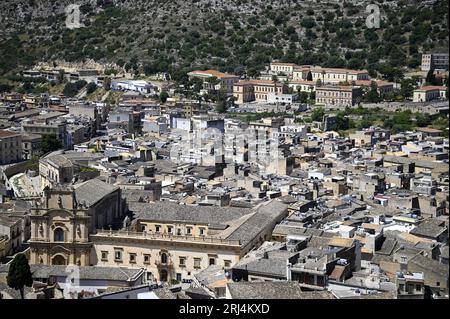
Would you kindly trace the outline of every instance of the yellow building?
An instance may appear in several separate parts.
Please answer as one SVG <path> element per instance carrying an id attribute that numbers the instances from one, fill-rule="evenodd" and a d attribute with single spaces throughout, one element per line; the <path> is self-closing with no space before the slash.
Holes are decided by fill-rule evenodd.
<path id="1" fill-rule="evenodd" d="M 314 67 L 310 70 L 313 82 L 320 80 L 324 84 L 338 84 L 344 82 L 351 83 L 352 81 L 365 80 L 371 80 L 368 71 L 364 70 L 355 70 L 340 68 L 330 68 Z"/>
<path id="2" fill-rule="evenodd" d="M 235 99 L 236 104 L 240 104 L 254 101 L 259 102 L 267 102 L 269 93 L 283 94 L 283 83 L 276 83 L 270 80 L 246 80 L 244 81 L 240 81 L 234 84 L 233 95 Z"/>

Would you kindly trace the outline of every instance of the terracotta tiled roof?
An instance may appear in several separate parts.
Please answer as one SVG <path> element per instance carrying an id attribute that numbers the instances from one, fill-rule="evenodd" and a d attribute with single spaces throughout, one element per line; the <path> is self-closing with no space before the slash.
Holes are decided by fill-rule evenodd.
<path id="1" fill-rule="evenodd" d="M 440 90 L 444 90 L 448 89 L 444 86 L 424 86 L 420 88 L 415 91 L 425 91 Z"/>
<path id="2" fill-rule="evenodd" d="M 330 72 L 341 73 L 360 74 L 364 74 L 369 72 L 366 70 L 356 70 L 341 68 L 332 68 L 314 67 L 316 68 L 312 68 L 311 71 L 318 72 L 323 72 L 321 71 Z"/>

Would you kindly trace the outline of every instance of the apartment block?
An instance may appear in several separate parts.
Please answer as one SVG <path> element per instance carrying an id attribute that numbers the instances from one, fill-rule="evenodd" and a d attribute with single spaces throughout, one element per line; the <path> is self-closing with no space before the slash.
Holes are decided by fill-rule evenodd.
<path id="1" fill-rule="evenodd" d="M 8 164 L 20 161 L 22 158 L 22 138 L 21 134 L 3 130 L 0 130 L 0 165 Z"/>

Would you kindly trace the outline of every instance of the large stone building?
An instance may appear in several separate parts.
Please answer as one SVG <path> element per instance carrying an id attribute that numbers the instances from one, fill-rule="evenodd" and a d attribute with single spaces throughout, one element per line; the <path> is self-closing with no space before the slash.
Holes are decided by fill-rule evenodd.
<path id="1" fill-rule="evenodd" d="M 22 158 L 22 139 L 21 134 L 3 130 L 0 130 L 0 165 L 8 164 L 20 161 Z"/>
<path id="2" fill-rule="evenodd" d="M 44 189 L 42 201 L 32 209 L 31 216 L 30 263 L 35 264 L 58 265 L 66 265 L 71 264 L 83 266 L 92 265 L 90 258 L 93 245 L 88 236 L 98 229 L 110 228 L 122 219 L 123 207 L 119 188 L 107 184 L 97 179 L 95 179 L 70 187 L 59 187 L 51 189 L 48 187 Z"/>
<path id="3" fill-rule="evenodd" d="M 268 102 L 268 96 L 270 93 L 280 95 L 286 93 L 284 85 L 281 83 L 276 83 L 271 80 L 246 80 L 244 81 L 240 81 L 234 84 L 233 95 L 235 99 L 236 104 L 241 104 L 254 101 L 259 102 Z"/>
<path id="4" fill-rule="evenodd" d="M 354 70 L 338 68 L 330 68 L 314 67 L 310 69 L 312 81 L 316 81 L 320 80 L 324 84 L 337 84 L 346 82 L 347 83 L 352 83 L 352 81 L 365 80 L 371 80 L 368 71 L 364 70 Z"/>
<path id="5" fill-rule="evenodd" d="M 187 206 L 169 202 L 145 203 L 136 203 L 130 207 L 136 218 L 132 225 L 134 232 L 128 231 L 103 231 L 89 237 L 94 245 L 92 263 L 102 266 L 131 267 L 143 267 L 149 272 L 149 277 L 160 281 L 192 279 L 195 274 L 211 265 L 218 265 L 229 269 L 243 257 L 250 250 L 271 238 L 271 233 L 276 224 L 287 215 L 287 205 L 277 201 L 271 201 L 255 209 L 241 208 L 229 208 L 201 206 Z"/>
<path id="6" fill-rule="evenodd" d="M 353 106 L 357 103 L 357 99 L 362 96 L 362 91 L 360 87 L 356 86 L 325 86 L 321 87 L 316 87 L 316 104 L 322 104 L 320 105 L 343 107 L 349 106 Z"/>
<path id="7" fill-rule="evenodd" d="M 413 91 L 413 102 L 427 102 L 429 101 L 442 99 L 443 100 L 447 98 L 447 87 L 443 86 L 424 86 L 420 88 Z"/>
<path id="8" fill-rule="evenodd" d="M 22 124 L 22 129 L 24 133 L 44 136 L 45 135 L 55 135 L 56 137 L 62 144 L 65 149 L 68 149 L 70 146 L 67 133 L 66 124 L 62 122 L 55 122 L 49 123 L 27 122 Z"/>
<path id="9" fill-rule="evenodd" d="M 422 54 L 422 59 L 421 70 L 424 71 L 428 71 L 431 69 L 441 69 L 448 70 L 449 68 L 449 54 L 447 53 L 434 53 L 430 54 Z"/>
<path id="10" fill-rule="evenodd" d="M 292 76 L 294 71 L 298 66 L 296 64 L 292 63 L 272 62 L 269 67 L 272 74 L 284 74 L 290 76 Z"/>

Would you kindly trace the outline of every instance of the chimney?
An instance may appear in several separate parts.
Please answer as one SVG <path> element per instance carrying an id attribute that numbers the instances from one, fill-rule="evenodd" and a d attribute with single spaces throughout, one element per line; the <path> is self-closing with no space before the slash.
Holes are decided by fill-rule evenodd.
<path id="1" fill-rule="evenodd" d="M 292 271 L 291 273 L 292 264 L 288 261 L 290 260 L 287 260 L 286 275 L 287 281 L 291 281 L 292 279 Z"/>

